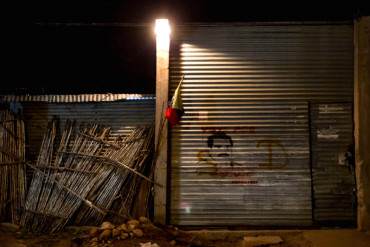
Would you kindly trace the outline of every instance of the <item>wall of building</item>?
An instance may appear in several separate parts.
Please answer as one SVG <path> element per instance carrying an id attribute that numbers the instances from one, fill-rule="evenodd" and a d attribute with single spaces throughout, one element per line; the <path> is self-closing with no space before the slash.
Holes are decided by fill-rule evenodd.
<path id="1" fill-rule="evenodd" d="M 180 124 L 169 130 L 169 198 L 170 224 L 181 225 L 310 225 L 315 223 L 335 225 L 355 225 L 356 215 L 355 191 L 353 166 L 348 166 L 345 159 L 348 149 L 353 140 L 352 112 L 353 98 L 353 37 L 353 23 L 312 24 L 308 25 L 291 23 L 257 24 L 240 23 L 236 24 L 222 23 L 177 26 L 171 41 L 169 82 L 171 96 L 184 75 L 181 92 L 185 113 Z M 231 140 L 225 141 L 221 156 L 216 158 L 213 139 Z M 312 161 L 312 177 L 310 172 Z"/>
<path id="2" fill-rule="evenodd" d="M 364 17 L 355 22 L 355 106 L 355 137 L 356 151 L 355 149 L 356 161 L 357 186 L 358 194 L 358 226 L 359 230 L 370 230 L 370 118 L 369 114 L 370 102 L 370 17 Z"/>

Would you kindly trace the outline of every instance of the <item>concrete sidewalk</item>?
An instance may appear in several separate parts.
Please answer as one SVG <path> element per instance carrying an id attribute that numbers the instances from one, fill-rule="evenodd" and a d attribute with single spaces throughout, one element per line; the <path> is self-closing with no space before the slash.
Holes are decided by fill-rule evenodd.
<path id="1" fill-rule="evenodd" d="M 304 238 L 308 240 L 312 243 L 312 247 L 326 247 L 330 246 L 337 247 L 370 247 L 370 232 L 362 232 L 355 230 L 340 229 L 342 230 L 317 230 L 303 231 Z"/>
<path id="2" fill-rule="evenodd" d="M 240 247 L 249 246 L 242 242 L 244 236 L 280 236 L 285 242 L 276 246 L 283 247 L 287 246 L 312 247 L 370 247 L 370 233 L 357 231 L 356 229 L 322 229 L 318 230 L 249 230 L 245 231 L 225 230 L 210 230 L 188 231 L 204 240 L 214 241 L 215 246 L 233 246 Z M 232 241 L 234 245 L 230 244 Z"/>

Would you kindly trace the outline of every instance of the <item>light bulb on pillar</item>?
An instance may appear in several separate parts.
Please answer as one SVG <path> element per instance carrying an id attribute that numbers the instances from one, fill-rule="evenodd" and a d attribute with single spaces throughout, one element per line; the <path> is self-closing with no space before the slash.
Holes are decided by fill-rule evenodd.
<path id="1" fill-rule="evenodd" d="M 157 49 L 162 50 L 168 50 L 169 48 L 170 38 L 171 30 L 168 19 L 156 19 L 155 24 L 155 30 L 157 46 Z"/>

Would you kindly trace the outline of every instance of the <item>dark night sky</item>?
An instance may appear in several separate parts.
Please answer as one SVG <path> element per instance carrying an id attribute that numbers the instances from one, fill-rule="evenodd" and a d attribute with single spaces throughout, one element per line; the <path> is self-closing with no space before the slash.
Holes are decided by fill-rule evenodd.
<path id="1" fill-rule="evenodd" d="M 7 42 L 3 58 L 4 65 L 0 89 L 0 93 L 101 93 L 112 92 L 135 93 L 154 93 L 155 83 L 155 40 L 151 24 L 157 16 L 167 16 L 173 23 L 196 22 L 291 21 L 346 21 L 362 15 L 369 15 L 368 9 L 361 5 L 340 4 L 338 0 L 335 5 L 325 6 L 318 4 L 306 4 L 298 2 L 294 4 L 271 4 L 267 2 L 259 1 L 255 5 L 246 0 L 244 4 L 228 1 L 176 1 L 83 1 L 79 0 L 71 1 L 59 1 L 53 0 L 42 2 L 29 1 L 25 4 L 16 1 L 10 9 L 6 24 L 8 33 L 5 37 Z M 84 25 L 90 23 L 105 24 L 101 26 Z M 114 23 L 125 23 L 124 27 L 115 26 Z M 74 23 L 78 25 L 65 25 L 60 23 Z"/>

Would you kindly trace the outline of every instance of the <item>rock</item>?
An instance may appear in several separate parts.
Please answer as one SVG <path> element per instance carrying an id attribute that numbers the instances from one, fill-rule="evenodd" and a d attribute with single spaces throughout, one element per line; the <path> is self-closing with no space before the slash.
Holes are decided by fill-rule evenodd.
<path id="1" fill-rule="evenodd" d="M 146 243 L 140 243 L 140 247 L 161 247 L 159 245 L 155 243 L 148 242 Z"/>
<path id="2" fill-rule="evenodd" d="M 124 232 L 129 232 L 128 228 L 126 224 L 122 224 L 118 227 L 119 229 L 120 230 Z"/>
<path id="3" fill-rule="evenodd" d="M 15 232 L 19 231 L 20 228 L 19 225 L 14 224 L 5 222 L 1 223 L 0 224 L 0 229 L 6 232 Z"/>
<path id="4" fill-rule="evenodd" d="M 129 232 L 133 231 L 137 226 L 138 225 L 132 224 L 128 224 L 127 227 Z"/>
<path id="5" fill-rule="evenodd" d="M 141 227 L 143 229 L 145 229 L 149 231 L 153 231 L 157 229 L 158 228 L 151 223 L 149 221 L 148 223 L 142 224 Z"/>
<path id="6" fill-rule="evenodd" d="M 127 225 L 135 225 L 135 227 L 139 226 L 140 222 L 137 220 L 129 220 L 128 222 L 127 220 Z"/>
<path id="7" fill-rule="evenodd" d="M 98 242 L 92 242 L 92 244 L 91 242 L 89 246 L 92 247 L 98 247 L 99 246 Z"/>
<path id="8" fill-rule="evenodd" d="M 110 238 L 112 233 L 113 232 L 109 229 L 105 229 L 107 230 L 103 230 L 101 234 L 99 235 L 99 239 L 102 240 L 106 240 Z"/>
<path id="9" fill-rule="evenodd" d="M 251 247 L 269 245 L 282 243 L 283 241 L 280 236 L 255 236 L 257 237 L 251 236 L 245 236 L 243 239 L 243 247 Z"/>
<path id="10" fill-rule="evenodd" d="M 123 240 L 128 238 L 129 236 L 129 234 L 127 233 L 121 233 L 120 238 L 123 239 Z"/>
<path id="11" fill-rule="evenodd" d="M 142 230 L 138 228 L 133 230 L 133 234 L 137 237 L 142 237 L 144 234 Z"/>
<path id="12" fill-rule="evenodd" d="M 89 232 L 89 236 L 93 238 L 99 236 L 100 231 L 99 230 L 96 226 L 95 228 L 91 228 Z"/>
<path id="13" fill-rule="evenodd" d="M 149 222 L 149 219 L 143 216 L 141 216 L 140 218 L 139 216 L 139 221 L 140 223 L 145 224 Z"/>
<path id="14" fill-rule="evenodd" d="M 114 225 L 108 221 L 104 222 L 101 224 L 101 225 L 100 229 L 104 230 L 109 229 L 110 229 L 110 230 L 114 228 Z"/>
<path id="15" fill-rule="evenodd" d="M 121 231 L 118 229 L 113 229 L 112 232 L 112 237 L 115 238 L 121 235 Z"/>

